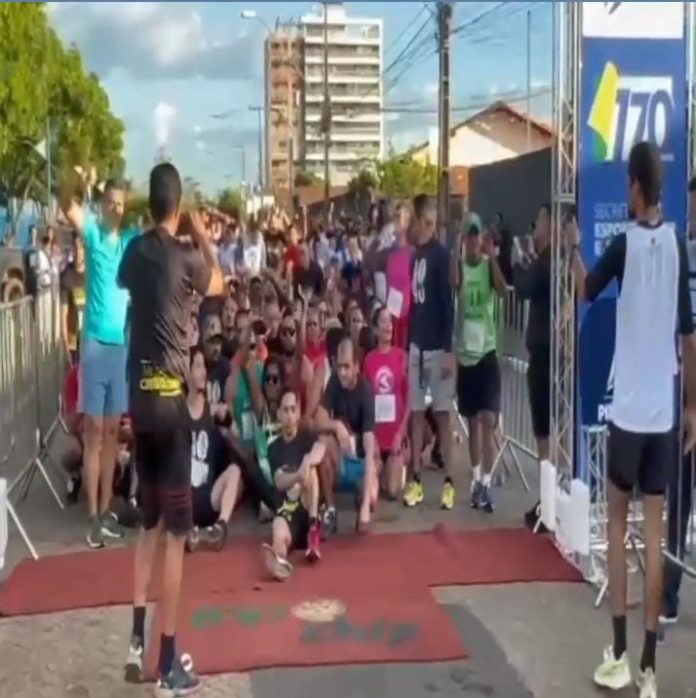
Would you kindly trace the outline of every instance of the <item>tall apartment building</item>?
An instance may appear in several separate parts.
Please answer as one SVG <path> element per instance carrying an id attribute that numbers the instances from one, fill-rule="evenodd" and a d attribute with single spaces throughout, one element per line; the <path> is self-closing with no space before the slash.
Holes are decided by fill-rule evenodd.
<path id="1" fill-rule="evenodd" d="M 331 123 L 330 176 L 332 185 L 344 185 L 359 171 L 366 160 L 383 157 L 384 151 L 383 94 L 382 73 L 383 49 L 383 28 L 381 19 L 349 17 L 342 3 L 325 3 L 320 13 L 301 17 L 300 24 L 305 44 L 304 134 L 305 140 L 305 171 L 324 178 L 324 137 L 321 131 L 321 118 L 324 88 L 324 11 L 326 11 L 326 29 L 328 49 L 328 83 L 332 117 Z"/>
<path id="2" fill-rule="evenodd" d="M 265 41 L 265 86 L 266 186 L 282 198 L 291 191 L 290 178 L 294 178 L 296 164 L 304 161 L 303 77 L 305 72 L 304 59 L 304 44 L 299 27 L 295 25 L 279 25 Z"/>
<path id="3" fill-rule="evenodd" d="M 331 109 L 330 181 L 332 185 L 345 185 L 363 166 L 365 162 L 384 155 L 383 87 L 382 76 L 383 48 L 383 28 L 381 19 L 349 17 L 342 3 L 325 3 L 319 13 L 302 16 L 297 26 L 279 26 L 266 42 L 266 141 L 268 186 L 276 192 L 287 190 L 288 173 L 302 171 L 324 178 L 324 136 L 321 129 L 322 109 L 324 98 L 324 37 L 326 29 L 328 52 L 328 87 Z M 293 167 L 289 166 L 288 145 L 293 153 Z"/>

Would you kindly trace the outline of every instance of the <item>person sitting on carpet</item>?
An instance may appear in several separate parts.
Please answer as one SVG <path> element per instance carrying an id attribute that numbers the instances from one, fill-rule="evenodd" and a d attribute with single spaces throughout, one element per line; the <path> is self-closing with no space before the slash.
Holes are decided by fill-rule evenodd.
<path id="1" fill-rule="evenodd" d="M 374 394 L 369 384 L 361 374 L 354 345 L 350 337 L 345 337 L 338 345 L 336 367 L 332 373 L 317 412 L 315 423 L 318 430 L 327 435 L 327 455 L 322 470 L 322 484 L 327 506 L 327 514 L 333 510 L 335 519 L 335 510 L 333 502 L 333 485 L 338 480 L 339 489 L 353 489 L 360 499 L 356 530 L 361 533 L 367 532 L 372 512 L 377 504 L 379 485 L 379 477 L 376 455 Z"/>
<path id="2" fill-rule="evenodd" d="M 287 557 L 291 550 L 305 548 L 307 561 L 314 563 L 321 558 L 320 548 L 321 532 L 318 517 L 319 493 L 319 482 L 317 470 L 325 455 L 325 446 L 311 431 L 299 428 L 300 414 L 300 400 L 296 392 L 285 387 L 280 402 L 279 414 L 281 425 L 281 436 L 270 444 L 268 452 L 269 461 L 277 489 L 284 494 L 284 501 L 277 511 L 272 526 L 272 540 L 270 545 L 265 544 L 263 548 L 265 565 L 270 574 L 278 581 L 284 581 L 291 575 L 293 568 Z"/>
<path id="3" fill-rule="evenodd" d="M 192 428 L 191 478 L 194 527 L 187 536 L 186 546 L 190 553 L 197 548 L 203 539 L 217 551 L 223 548 L 227 534 L 227 525 L 241 494 L 241 471 L 237 464 L 242 458 L 233 450 L 231 445 L 222 435 L 214 422 L 210 406 L 206 398 L 207 382 L 206 364 L 203 351 L 198 347 L 192 350 L 187 402 Z"/>

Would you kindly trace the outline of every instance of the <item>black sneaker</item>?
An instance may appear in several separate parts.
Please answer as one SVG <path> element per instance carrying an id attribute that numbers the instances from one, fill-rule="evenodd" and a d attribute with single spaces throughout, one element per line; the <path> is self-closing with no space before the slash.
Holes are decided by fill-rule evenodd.
<path id="1" fill-rule="evenodd" d="M 155 698 L 176 698 L 190 695 L 196 691 L 200 685 L 200 681 L 194 670 L 193 662 L 190 656 L 185 654 L 178 659 L 174 660 L 169 674 L 160 677 L 155 684 L 154 693 Z"/>
<path id="2" fill-rule="evenodd" d="M 125 681 L 129 683 L 141 683 L 143 678 L 143 663 L 144 647 L 141 639 L 133 635 L 129 649 L 127 660 L 125 666 Z"/>
<path id="3" fill-rule="evenodd" d="M 481 490 L 479 501 L 480 508 L 487 513 L 492 513 L 494 508 L 491 493 L 489 486 L 482 485 Z"/>
<path id="4" fill-rule="evenodd" d="M 470 507 L 473 509 L 478 509 L 481 505 L 481 495 L 483 487 L 482 482 L 478 481 L 474 483 L 471 493 Z"/>
<path id="5" fill-rule="evenodd" d="M 679 618 L 678 613 L 674 612 L 670 612 L 668 613 L 664 613 L 660 615 L 659 620 L 660 624 L 664 626 L 674 625 L 678 623 Z"/>
<path id="6" fill-rule="evenodd" d="M 330 536 L 334 536 L 338 534 L 337 513 L 335 507 L 329 507 L 323 512 L 322 521 L 322 534 L 324 539 Z"/>
<path id="7" fill-rule="evenodd" d="M 537 533 L 548 533 L 547 527 L 540 521 L 541 513 L 541 505 L 539 501 L 532 509 L 525 513 L 524 518 L 525 524 L 528 529 L 533 532 L 536 530 Z"/>
<path id="8" fill-rule="evenodd" d="M 79 495 L 82 485 L 82 480 L 81 476 L 77 475 L 69 478 L 66 485 L 66 502 L 70 505 L 75 505 L 79 499 Z"/>
<path id="9" fill-rule="evenodd" d="M 214 550 L 219 551 L 224 547 L 227 535 L 227 525 L 222 521 L 218 521 L 213 526 L 206 528 L 206 534 L 207 542 Z"/>

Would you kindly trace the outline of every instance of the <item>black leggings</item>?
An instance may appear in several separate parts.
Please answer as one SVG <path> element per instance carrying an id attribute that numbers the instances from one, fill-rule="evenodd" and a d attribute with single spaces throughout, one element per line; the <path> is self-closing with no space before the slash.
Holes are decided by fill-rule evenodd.
<path id="1" fill-rule="evenodd" d="M 283 501 L 283 496 L 273 485 L 268 482 L 255 457 L 249 462 L 239 458 L 239 463 L 241 472 L 242 480 L 254 506 L 257 510 L 261 502 L 272 511 L 275 512 L 281 505 Z"/>

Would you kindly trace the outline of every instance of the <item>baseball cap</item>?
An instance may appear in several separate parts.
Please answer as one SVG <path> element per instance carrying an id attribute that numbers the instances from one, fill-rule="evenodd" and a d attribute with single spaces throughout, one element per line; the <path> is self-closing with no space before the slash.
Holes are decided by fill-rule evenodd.
<path id="1" fill-rule="evenodd" d="M 466 233 L 472 235 L 476 235 L 482 232 L 482 224 L 481 219 L 479 215 L 473 212 L 472 211 L 469 215 L 466 225 Z"/>

